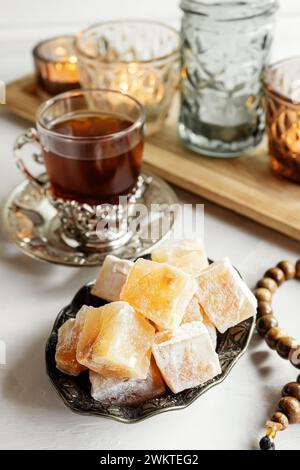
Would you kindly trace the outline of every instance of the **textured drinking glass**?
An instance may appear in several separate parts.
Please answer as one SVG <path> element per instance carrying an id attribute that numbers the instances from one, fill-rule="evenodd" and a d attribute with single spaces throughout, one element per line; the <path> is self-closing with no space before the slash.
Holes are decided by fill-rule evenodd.
<path id="1" fill-rule="evenodd" d="M 279 174 L 295 181 L 300 182 L 300 56 L 277 63 L 269 67 L 266 71 L 263 78 L 266 106 L 266 123 L 269 140 L 269 152 L 271 159 L 271 164 L 274 171 Z"/>
<path id="2" fill-rule="evenodd" d="M 140 21 L 117 21 L 95 25 L 83 31 L 77 35 L 76 46 L 76 52 L 78 59 L 80 82 L 84 88 L 107 88 L 119 90 L 128 93 L 133 96 L 143 104 L 146 112 L 146 131 L 148 135 L 160 129 L 168 113 L 174 93 L 179 83 L 179 74 L 180 38 L 178 33 L 168 26 L 156 22 Z"/>
<path id="3" fill-rule="evenodd" d="M 229 0 L 218 1 L 208 0 L 182 0 L 181 7 L 184 13 L 182 21 L 182 88 L 179 130 L 180 137 L 185 145 L 195 151 L 209 156 L 222 157 L 238 156 L 261 141 L 264 129 L 264 114 L 262 106 L 262 92 L 261 77 L 267 63 L 273 38 L 274 20 L 278 6 L 276 0 L 246 0 L 242 2 Z"/>

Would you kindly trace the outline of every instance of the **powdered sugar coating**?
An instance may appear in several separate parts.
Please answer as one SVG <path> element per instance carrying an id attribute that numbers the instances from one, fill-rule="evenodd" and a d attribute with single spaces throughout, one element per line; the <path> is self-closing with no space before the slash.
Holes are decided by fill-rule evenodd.
<path id="1" fill-rule="evenodd" d="M 79 363 L 84 365 L 90 369 L 101 375 L 119 378 L 123 378 L 146 379 L 150 367 L 151 347 L 154 339 L 155 329 L 140 314 L 136 313 L 128 303 L 119 301 L 107 304 L 102 307 L 98 308 L 89 307 L 79 339 L 77 349 L 77 359 Z"/>
<path id="2" fill-rule="evenodd" d="M 200 303 L 209 319 L 221 333 L 256 314 L 257 304 L 257 300 L 231 264 L 227 257 L 224 260 L 214 263 L 200 274 L 197 279 L 199 288 L 197 294 Z"/>
<path id="3" fill-rule="evenodd" d="M 81 372 L 87 368 L 78 362 L 76 358 L 76 353 L 80 330 L 80 327 L 78 323 L 75 319 L 69 319 L 59 328 L 58 333 L 58 338 L 55 357 L 56 363 L 56 367 L 61 371 L 69 375 L 77 376 Z"/>
<path id="4" fill-rule="evenodd" d="M 157 365 L 161 372 L 165 381 L 171 390 L 175 393 L 200 385 L 210 380 L 220 373 L 221 369 L 218 356 L 214 350 L 212 343 L 207 330 L 202 322 L 193 322 L 184 324 L 174 331 L 165 331 L 156 334 L 155 341 L 152 349 Z"/>
<path id="5" fill-rule="evenodd" d="M 195 280 L 181 270 L 169 265 L 165 263 L 158 263 L 142 259 L 138 259 L 131 270 L 121 294 L 121 300 L 125 301 L 132 305 L 136 311 L 155 323 L 159 328 L 170 329 L 177 328 L 180 324 L 184 315 L 186 308 L 196 291 L 198 286 Z"/>
<path id="6" fill-rule="evenodd" d="M 217 332 L 216 327 L 215 327 L 204 313 L 203 316 L 203 323 L 204 325 L 207 329 L 211 340 L 214 348 L 214 350 L 216 350 L 217 344 Z"/>
<path id="7" fill-rule="evenodd" d="M 203 321 L 203 315 L 201 311 L 201 305 L 200 307 L 199 301 L 196 295 L 193 296 L 193 297 L 186 308 L 184 316 L 182 320 L 182 324 L 184 323 L 188 323 L 194 321 Z"/>
<path id="8" fill-rule="evenodd" d="M 133 265 L 133 262 L 127 260 L 123 260 L 111 255 L 107 255 L 100 270 L 94 286 L 91 291 L 92 294 L 101 298 L 107 301 L 119 301 L 121 291 L 126 281 L 128 274 L 130 270 Z"/>
<path id="9" fill-rule="evenodd" d="M 154 249 L 151 255 L 152 260 L 158 262 L 162 262 L 170 264 L 183 270 L 191 276 L 196 277 L 209 265 L 207 257 L 201 239 L 192 239 L 190 240 L 167 240 Z"/>
<path id="10" fill-rule="evenodd" d="M 137 405 L 151 399 L 161 396 L 166 390 L 166 388 L 160 373 L 153 358 L 152 359 L 151 364 L 147 378 L 144 380 L 121 380 L 116 378 L 104 377 L 99 375 L 92 371 L 90 371 L 89 375 L 91 383 L 91 394 L 94 399 L 105 404 L 127 405 L 128 406 Z"/>

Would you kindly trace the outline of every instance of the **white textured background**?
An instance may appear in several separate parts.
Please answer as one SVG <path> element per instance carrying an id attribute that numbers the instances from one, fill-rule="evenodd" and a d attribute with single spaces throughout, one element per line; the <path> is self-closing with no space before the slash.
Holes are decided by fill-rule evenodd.
<path id="1" fill-rule="evenodd" d="M 28 52 L 38 40 L 62 32 L 75 32 L 92 23 L 109 19 L 124 18 L 149 18 L 158 19 L 179 26 L 180 22 L 179 0 L 53 0 L 0 0 L 0 79 L 5 80 L 16 74 L 15 56 L 19 55 L 19 64 L 21 71 L 30 70 L 31 64 L 31 59 Z M 296 55 L 299 51 L 300 5 L 298 0 L 280 0 L 281 7 L 277 29 L 278 33 L 274 50 L 275 59 L 288 55 Z M 3 56 L 5 60 L 5 69 L 3 65 Z"/>
<path id="2" fill-rule="evenodd" d="M 62 306 L 66 304 L 81 285 L 95 276 L 95 269 L 83 270 L 51 266 L 30 260 L 22 255 L 5 237 L 0 228 L 0 339 L 7 343 L 7 365 L 0 368 L 0 448 L 79 449 L 155 449 L 254 449 L 263 430 L 262 426 L 278 401 L 281 387 L 288 381 L 295 380 L 297 371 L 271 351 L 255 336 L 247 353 L 223 384 L 213 389 L 185 411 L 168 413 L 153 418 L 140 424 L 128 426 L 97 418 L 76 416 L 66 409 L 54 392 L 45 373 L 44 358 L 44 345 L 55 317 Z M 37 41 L 61 32 L 75 32 L 91 23 L 111 19 L 131 17 L 156 18 L 179 26 L 180 14 L 177 0 L 0 0 L 0 80 L 11 80 L 32 70 L 30 50 Z M 227 254 L 241 271 L 251 287 L 266 269 L 283 258 L 297 259 L 300 253 L 299 244 L 230 212 L 209 203 L 205 203 L 206 217 L 205 229 L 208 255 L 213 258 L 219 258 Z M 8 114 L 2 105 L 0 111 L 0 209 L 9 191 L 23 178 L 15 167 L 12 157 L 12 147 L 15 137 L 26 128 L 27 123 Z M 273 55 L 275 59 L 300 54 L 300 0 L 282 0 Z M 281 323 L 290 334 L 300 337 L 299 284 L 293 281 L 280 289 L 275 298 L 275 308 Z M 278 447 L 284 449 L 300 449 L 300 425 L 296 425 L 278 436 Z M 181 201 L 197 203 L 206 202 L 178 190 Z"/>

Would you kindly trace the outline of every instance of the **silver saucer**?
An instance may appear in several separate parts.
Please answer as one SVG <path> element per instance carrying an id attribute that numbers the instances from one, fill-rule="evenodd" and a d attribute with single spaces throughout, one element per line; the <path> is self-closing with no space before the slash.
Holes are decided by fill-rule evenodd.
<path id="1" fill-rule="evenodd" d="M 176 214 L 177 197 L 171 187 L 158 177 L 145 171 L 142 176 L 150 181 L 138 203 L 145 205 L 148 210 L 155 205 L 157 212 L 150 218 L 143 219 L 141 224 L 142 230 L 130 237 L 124 245 L 114 249 L 99 251 L 90 251 L 85 247 L 67 244 L 63 239 L 60 221 L 56 210 L 42 192 L 30 183 L 26 181 L 17 186 L 8 198 L 3 211 L 3 220 L 4 228 L 9 238 L 27 255 L 38 260 L 62 265 L 79 267 L 96 266 L 101 265 L 107 253 L 113 254 L 121 258 L 132 259 L 147 253 L 171 231 L 174 225 Z M 170 210 L 171 205 L 175 210 Z M 154 233 L 155 237 L 150 236 Z"/>

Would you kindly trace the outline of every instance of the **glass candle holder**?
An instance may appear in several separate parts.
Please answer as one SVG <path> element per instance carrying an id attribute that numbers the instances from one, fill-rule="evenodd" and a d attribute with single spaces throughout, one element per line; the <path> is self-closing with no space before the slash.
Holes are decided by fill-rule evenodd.
<path id="1" fill-rule="evenodd" d="M 289 59 L 277 63 L 269 67 L 264 74 L 263 81 L 265 94 L 266 110 L 266 120 L 267 132 L 269 140 L 269 152 L 271 159 L 272 168 L 275 172 L 296 182 L 300 182 L 300 57 Z"/>
<path id="2" fill-rule="evenodd" d="M 115 89 L 130 94 L 143 104 L 146 114 L 146 131 L 148 135 L 160 129 L 168 113 L 174 93 L 179 83 L 179 71 L 180 37 L 178 33 L 170 27 L 156 22 L 142 21 L 116 21 L 95 25 L 77 34 L 76 45 L 76 54 L 78 58 L 80 81 L 84 88 L 106 88 Z"/>
<path id="3" fill-rule="evenodd" d="M 264 130 L 264 113 L 262 105 L 262 93 L 261 76 L 268 62 L 273 36 L 274 15 L 278 7 L 276 0 L 247 0 L 243 1 L 231 0 L 216 1 L 210 0 L 181 0 L 181 7 L 184 13 L 182 21 L 182 88 L 179 132 L 181 139 L 186 146 L 199 153 L 210 156 L 221 157 L 238 156 L 261 141 Z"/>
<path id="4" fill-rule="evenodd" d="M 33 50 L 33 54 L 37 78 L 38 84 L 42 90 L 51 95 L 55 95 L 70 90 L 80 88 L 77 65 L 77 59 L 74 48 L 74 36 L 62 36 L 40 42 Z"/>

